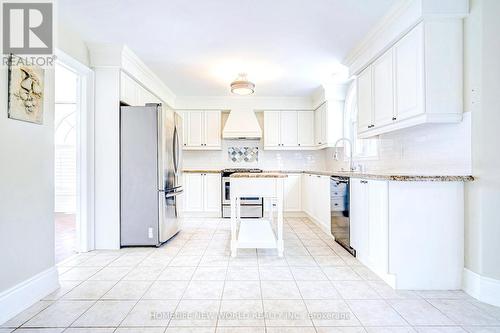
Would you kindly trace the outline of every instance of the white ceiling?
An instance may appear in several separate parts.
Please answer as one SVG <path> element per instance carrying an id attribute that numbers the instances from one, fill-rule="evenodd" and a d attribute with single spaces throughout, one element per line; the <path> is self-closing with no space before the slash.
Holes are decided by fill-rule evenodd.
<path id="1" fill-rule="evenodd" d="M 338 64 L 347 53 L 390 8 L 398 0 L 143 0 L 58 0 L 60 20 L 67 22 L 89 42 L 123 43 L 129 46 L 166 84 L 177 96 L 221 96 L 230 95 L 228 84 L 241 72 L 247 72 L 249 77 L 256 85 L 256 96 L 308 96 L 339 68 Z"/>

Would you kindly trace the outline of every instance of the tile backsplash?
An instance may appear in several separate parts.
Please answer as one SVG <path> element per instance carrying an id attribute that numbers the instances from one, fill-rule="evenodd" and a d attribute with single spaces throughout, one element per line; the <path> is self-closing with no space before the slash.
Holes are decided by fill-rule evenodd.
<path id="1" fill-rule="evenodd" d="M 228 158 L 231 162 L 236 163 L 240 163 L 245 162 L 249 163 L 256 162 L 258 161 L 259 149 L 260 148 L 253 146 L 255 147 L 230 147 L 227 149 L 228 153 Z"/>
<path id="2" fill-rule="evenodd" d="M 266 170 L 325 170 L 325 154 L 321 151 L 279 151 L 263 150 L 263 140 L 223 140 L 222 145 L 222 150 L 212 151 L 183 151 L 183 169 L 219 169 L 235 167 L 246 168 L 260 168 Z M 255 159 L 249 158 L 238 161 L 234 161 L 229 156 L 230 149 L 236 150 L 245 148 L 256 149 L 258 155 Z"/>
<path id="3" fill-rule="evenodd" d="M 378 156 L 370 159 L 355 159 L 355 165 L 362 164 L 366 172 L 371 172 L 409 174 L 471 174 L 471 113 L 466 111 L 462 122 L 454 124 L 433 124 L 414 127 L 382 135 L 376 138 L 378 142 Z M 333 161 L 333 148 L 314 151 L 279 151 L 263 150 L 263 140 L 223 140 L 222 150 L 214 151 L 183 151 L 183 169 L 219 169 L 235 167 L 252 168 L 260 168 L 266 170 L 309 170 L 313 171 L 332 170 L 338 170 L 342 167 L 348 169 L 348 163 Z M 257 148 L 258 156 L 254 159 L 250 158 L 236 159 L 228 158 L 231 147 L 234 151 L 246 148 Z"/>

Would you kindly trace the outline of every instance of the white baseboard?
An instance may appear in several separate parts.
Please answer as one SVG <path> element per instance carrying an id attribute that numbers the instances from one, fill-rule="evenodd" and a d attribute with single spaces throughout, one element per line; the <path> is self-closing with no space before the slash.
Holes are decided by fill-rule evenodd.
<path id="1" fill-rule="evenodd" d="M 41 299 L 59 288 L 58 273 L 56 267 L 54 266 L 0 293 L 0 308 L 3 309 L 0 313 L 0 325 L 4 323 L 8 320 L 29 307 Z"/>
<path id="2" fill-rule="evenodd" d="M 500 280 L 498 280 L 480 275 L 464 267 L 463 280 L 463 290 L 470 295 L 475 298 L 483 302 L 496 306 L 500 306 Z"/>
<path id="3" fill-rule="evenodd" d="M 307 216 L 304 212 L 300 211 L 285 211 L 284 213 L 284 217 L 307 217 Z"/>
<path id="4" fill-rule="evenodd" d="M 313 217 L 306 212 L 303 212 L 304 216 L 305 217 L 312 221 L 315 224 L 326 234 L 332 237 L 333 240 L 334 238 L 335 237 L 331 234 L 331 230 L 324 225 L 322 224 Z"/>

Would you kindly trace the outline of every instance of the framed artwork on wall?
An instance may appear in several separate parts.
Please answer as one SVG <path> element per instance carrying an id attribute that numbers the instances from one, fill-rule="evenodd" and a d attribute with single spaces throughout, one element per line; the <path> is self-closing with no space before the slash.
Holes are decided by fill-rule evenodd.
<path id="1" fill-rule="evenodd" d="M 44 69 L 38 66 L 33 65 L 21 64 L 22 62 L 13 60 L 16 55 L 12 55 L 9 62 L 8 79 L 8 118 L 39 124 L 43 124 L 44 88 L 44 81 L 45 77 Z"/>

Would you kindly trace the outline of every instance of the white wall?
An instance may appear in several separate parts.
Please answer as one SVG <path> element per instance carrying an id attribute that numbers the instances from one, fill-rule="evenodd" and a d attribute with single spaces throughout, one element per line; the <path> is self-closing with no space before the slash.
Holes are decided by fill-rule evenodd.
<path id="1" fill-rule="evenodd" d="M 78 33 L 75 32 L 67 22 L 59 22 L 57 29 L 57 41 L 56 45 L 59 50 L 61 50 L 76 60 L 88 67 L 90 63 L 88 50 L 86 44 Z"/>
<path id="2" fill-rule="evenodd" d="M 472 111 L 472 168 L 476 181 L 466 184 L 466 268 L 483 277 L 497 279 L 497 305 L 500 305 L 500 244 L 499 240 L 500 234 L 500 157 L 499 153 L 500 133 L 499 129 L 500 119 L 500 39 L 498 35 L 500 28 L 500 22 L 497 17 L 500 12 L 500 2 L 496 0 L 471 0 L 471 15 L 465 21 L 465 39 L 466 51 L 465 62 L 466 85 L 465 96 L 466 104 Z"/>
<path id="3" fill-rule="evenodd" d="M 0 263 L 1 270 L 0 277 L 0 293 L 30 278 L 54 265 L 54 222 L 53 218 L 54 198 L 54 178 L 53 113 L 53 95 L 54 91 L 53 70 L 46 70 L 45 75 L 45 97 L 43 125 L 32 124 L 7 118 L 7 70 L 3 66 L 0 70 L 0 145 Z"/>
<path id="4" fill-rule="evenodd" d="M 271 151 L 263 149 L 263 140 L 222 140 L 222 150 L 216 151 L 183 151 L 183 169 L 205 169 L 242 168 L 260 168 L 266 170 L 306 170 L 317 171 L 325 169 L 324 156 L 323 151 Z M 228 147 L 243 147 L 241 146 L 252 147 L 259 146 L 259 158 L 257 162 L 247 162 L 235 163 L 229 160 L 228 155 Z M 257 112 L 257 118 L 262 129 L 264 129 L 263 117 L 263 113 Z M 223 125 L 229 113 L 223 113 L 222 118 Z"/>

